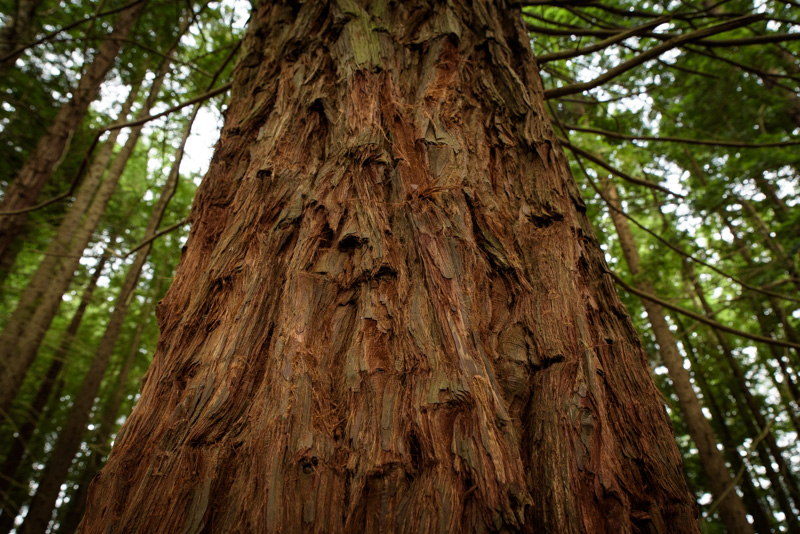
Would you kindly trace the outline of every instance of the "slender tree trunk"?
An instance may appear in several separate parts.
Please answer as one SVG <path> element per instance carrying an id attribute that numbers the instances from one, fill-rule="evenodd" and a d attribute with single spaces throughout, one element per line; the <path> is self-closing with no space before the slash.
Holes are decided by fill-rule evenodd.
<path id="1" fill-rule="evenodd" d="M 767 371 L 774 388 L 778 391 L 786 413 L 794 427 L 795 431 L 800 437 L 800 412 L 798 408 L 800 398 L 795 379 L 787 364 L 785 354 L 780 347 L 771 344 L 760 346 L 758 353 L 758 357 L 761 364 Z M 772 337 L 777 330 L 778 322 L 768 321 L 763 307 L 760 302 L 752 301 L 755 316 L 765 337 Z M 772 362 L 762 354 L 769 350 L 773 361 L 778 365 L 781 380 L 779 381 Z M 785 352 L 789 350 L 784 348 Z"/>
<path id="2" fill-rule="evenodd" d="M 36 148 L 28 157 L 14 182 L 9 185 L 0 207 L 0 234 L 0 257 L 4 256 L 7 249 L 19 232 L 27 217 L 27 212 L 17 213 L 34 205 L 44 185 L 55 170 L 68 149 L 71 138 L 80 125 L 91 103 L 95 98 L 106 75 L 113 65 L 122 43 L 128 35 L 147 4 L 149 0 L 142 0 L 119 14 L 112 32 L 107 39 L 103 40 L 95 55 L 91 64 L 81 78 L 69 101 L 61 107 L 52 124 L 40 140 Z"/>
<path id="3" fill-rule="evenodd" d="M 137 286 L 140 274 L 152 246 L 151 241 L 137 252 L 124 281 L 105 331 L 98 345 L 97 349 L 66 422 L 59 435 L 20 531 L 23 534 L 44 534 L 50 521 L 60 488 L 67 475 L 73 459 L 79 448 L 99 389 L 112 355 L 130 304 Z M 177 186 L 179 175 L 175 166 L 175 172 L 170 174 L 151 213 L 144 235 L 145 240 L 154 236 Z"/>
<path id="4" fill-rule="evenodd" d="M 22 308 L 19 316 L 12 319 L 0 337 L 0 361 L 5 363 L 6 368 L 0 376 L 0 410 L 10 407 L 27 371 L 34 360 L 44 336 L 57 312 L 63 295 L 68 289 L 83 253 L 103 215 L 139 139 L 143 125 L 131 129 L 122 149 L 116 154 L 105 178 L 97 189 L 78 229 L 73 231 L 64 253 L 60 254 L 61 266 L 54 272 L 44 272 L 41 279 L 45 281 L 47 290 L 40 292 L 32 313 L 23 315 L 29 308 Z M 165 77 L 169 70 L 170 59 L 165 59 L 156 75 L 145 103 L 137 114 L 137 118 L 147 117 L 156 101 Z M 30 301 L 25 294 L 25 302 Z M 31 283 L 39 279 L 35 277 Z"/>
<path id="5" fill-rule="evenodd" d="M 59 529 L 59 534 L 74 532 L 82 517 L 85 509 L 89 483 L 99 470 L 101 466 L 101 457 L 106 455 L 98 453 L 98 449 L 103 450 L 106 446 L 121 402 L 128 371 L 138 348 L 141 336 L 147 323 L 146 321 L 141 321 L 131 352 L 117 379 L 117 386 L 115 396 L 110 406 L 104 414 L 104 418 L 97 435 L 97 447 L 93 450 L 83 475 L 70 504 L 70 509 Z M 180 167 L 186 144 L 190 136 L 194 122 L 202 106 L 198 103 L 194 108 L 184 128 L 183 135 L 174 157 L 169 176 L 171 181 L 177 183 Z M 161 280 L 159 280 L 154 291 L 153 300 L 161 293 Z M 148 317 L 150 313 L 149 308 L 144 316 Z"/>
<path id="6" fill-rule="evenodd" d="M 738 196 L 737 200 L 745 209 L 749 216 L 749 220 L 753 223 L 757 231 L 763 238 L 765 244 L 772 253 L 774 257 L 788 274 L 793 281 L 795 288 L 800 289 L 800 274 L 794 261 L 786 252 L 781 244 L 772 234 L 767 225 L 751 202 Z"/>
<path id="7" fill-rule="evenodd" d="M 98 262 L 88 283 L 82 295 L 80 303 L 72 317 L 68 326 L 61 338 L 57 352 L 47 371 L 31 404 L 30 411 L 13 442 L 0 469 L 0 496 L 3 500 L 3 516 L 9 516 L 12 521 L 17 514 L 18 506 L 11 507 L 12 503 L 8 501 L 9 489 L 24 455 L 28 443 L 37 427 L 42 412 L 49 399 L 57 378 L 69 356 L 70 349 L 91 299 L 108 257 L 104 255 Z M 113 247 L 115 238 L 111 238 L 107 251 Z M 4 532 L 1 525 L 0 532 Z"/>
<path id="8" fill-rule="evenodd" d="M 730 533 L 740 533 L 753 532 L 747 520 L 745 508 L 736 491 L 727 491 L 734 483 L 722 454 L 718 448 L 717 441 L 712 428 L 702 411 L 702 406 L 692 386 L 690 374 L 684 367 L 684 359 L 679 350 L 675 339 L 669 328 L 663 309 L 655 303 L 642 298 L 642 304 L 645 309 L 663 361 L 667 369 L 690 435 L 696 446 L 704 470 L 708 478 L 712 494 L 717 499 L 722 499 L 718 508 L 723 523 Z M 610 207 L 609 212 L 619 238 L 624 257 L 637 288 L 651 294 L 656 293 L 651 280 L 641 271 L 639 255 L 628 222 L 623 213 L 616 188 L 610 181 L 604 181 L 604 196 Z"/>
<path id="9" fill-rule="evenodd" d="M 699 363 L 695 354 L 695 348 L 691 342 L 687 331 L 679 317 L 673 317 L 691 365 L 696 382 L 703 396 L 704 406 L 708 408 L 711 413 L 711 423 L 715 428 L 723 446 L 723 451 L 726 455 L 734 471 L 743 473 L 741 487 L 745 504 L 748 512 L 754 519 L 753 524 L 755 532 L 762 534 L 772 533 L 772 527 L 776 522 L 769 508 L 764 506 L 747 468 L 738 451 L 737 441 L 733 438 L 723 411 L 716 399 L 716 394 L 706 379 L 703 366 Z"/>
<path id="10" fill-rule="evenodd" d="M 162 336 L 140 400 L 118 437 L 108 463 L 92 485 L 81 532 L 154 532 L 166 524 L 178 532 L 403 532 L 697 532 L 696 507 L 681 474 L 679 458 L 659 395 L 647 372 L 645 356 L 609 278 L 577 188 L 546 118 L 542 88 L 519 12 L 505 1 L 412 2 L 359 5 L 363 2 L 262 2 L 252 16 L 222 136 L 193 210 L 196 223 L 174 285 L 157 310 Z"/>
<path id="11" fill-rule="evenodd" d="M 130 344 L 130 349 L 114 381 L 113 396 L 105 407 L 84 469 L 68 504 L 69 508 L 63 520 L 59 522 L 58 534 L 71 534 L 75 532 L 85 510 L 88 487 L 91 481 L 100 469 L 104 460 L 107 456 L 112 434 L 129 381 L 129 375 L 140 349 L 143 335 L 150 322 L 150 317 L 153 311 L 154 305 L 161 293 L 162 279 L 160 273 L 155 274 L 154 286 L 151 290 L 151 296 L 139 317 L 137 329 Z"/>
<path id="12" fill-rule="evenodd" d="M 770 483 L 771 492 L 778 504 L 778 507 L 784 515 L 790 532 L 800 531 L 800 520 L 793 510 L 788 493 L 781 482 L 780 478 L 773 465 L 769 450 L 762 440 L 756 446 L 756 453 Z M 761 434 L 763 427 L 759 428 L 754 422 L 742 393 L 737 383 L 733 381 L 730 385 L 730 395 L 736 404 L 738 416 L 737 420 L 743 424 L 749 436 L 754 439 Z M 719 366 L 727 366 L 722 355 L 715 354 Z"/>
<path id="13" fill-rule="evenodd" d="M 784 305 L 776 297 L 769 297 L 768 300 L 770 307 L 776 316 L 783 328 L 785 336 L 792 342 L 800 344 L 800 337 L 793 325 L 788 322 L 788 314 Z M 723 215 L 723 221 L 733 237 L 734 245 L 738 247 L 741 256 L 748 268 L 755 268 L 756 264 L 749 252 L 747 244 L 739 236 L 737 228 L 733 226 L 730 220 Z M 782 369 L 786 368 L 788 373 L 789 366 L 795 378 L 791 380 L 796 383 L 797 371 L 798 367 L 796 363 L 800 362 L 800 351 L 794 350 L 796 356 L 793 362 L 787 350 L 784 358 L 780 358 L 784 365 L 781 366 Z M 760 320 L 764 320 L 763 306 L 759 303 L 761 309 L 761 313 L 756 312 Z"/>
<path id="14" fill-rule="evenodd" d="M 13 313 L 6 324 L 0 337 L 0 346 L 10 347 L 5 351 L 0 348 L 0 360 L 5 368 L 0 378 L 1 389 L 0 398 L 0 409 L 5 411 L 10 407 L 19 384 L 21 384 L 25 372 L 18 367 L 21 362 L 24 366 L 23 354 L 36 350 L 50 323 L 46 322 L 42 331 L 37 327 L 34 332 L 33 317 L 39 307 L 57 306 L 63 296 L 63 292 L 48 293 L 52 286 L 57 286 L 59 276 L 66 276 L 71 280 L 76 267 L 75 254 L 81 255 L 85 247 L 77 243 L 72 246 L 85 214 L 101 182 L 112 155 L 120 130 L 112 130 L 93 160 L 70 208 L 43 256 L 36 271 L 25 288 Z M 136 99 L 138 88 L 133 88 L 129 94 L 118 116 L 118 122 L 125 122 Z M 31 331 L 31 337 L 37 344 L 35 348 L 19 347 L 25 336 L 26 330 Z"/>
<path id="15" fill-rule="evenodd" d="M 763 173 L 753 173 L 754 180 L 759 190 L 766 198 L 770 207 L 771 207 L 775 217 L 778 221 L 785 222 L 790 213 L 790 209 L 782 198 L 778 197 L 778 189 L 774 183 L 766 178 Z"/>
<path id="16" fill-rule="evenodd" d="M 17 0 L 15 12 L 7 18 L 6 23 L 0 31 L 0 75 L 2 75 L 14 65 L 20 54 L 15 54 L 14 51 L 27 42 L 31 37 L 33 33 L 33 19 L 36 11 L 42 0 Z"/>
<path id="17" fill-rule="evenodd" d="M 721 332 L 712 328 L 726 361 L 730 367 L 733 376 L 752 416 L 760 431 L 767 429 L 767 422 L 762 412 L 762 407 L 750 390 L 743 371 L 733 355 L 732 349 L 725 335 Z M 767 431 L 765 440 L 783 481 L 787 488 L 796 509 L 800 511 L 800 492 L 797 482 L 784 457 L 784 451 L 778 444 L 772 431 Z M 688 273 L 690 279 L 693 284 L 695 294 L 706 314 L 710 316 L 713 312 L 705 297 L 703 290 L 699 282 L 690 269 Z"/>

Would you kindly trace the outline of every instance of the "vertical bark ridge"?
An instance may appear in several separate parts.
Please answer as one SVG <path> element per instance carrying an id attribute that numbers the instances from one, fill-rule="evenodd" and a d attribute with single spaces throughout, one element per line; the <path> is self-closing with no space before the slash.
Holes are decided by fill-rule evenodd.
<path id="1" fill-rule="evenodd" d="M 684 482 L 668 422 L 632 326 L 608 277 L 576 186 L 546 120 L 540 82 L 518 12 L 501 2 L 375 3 L 367 9 L 354 1 L 295 4 L 264 3 L 255 11 L 237 70 L 223 133 L 193 209 L 194 226 L 174 284 L 157 311 L 162 335 L 138 405 L 118 436 L 108 464 L 93 483 L 81 532 L 156 532 L 165 524 L 185 532 L 219 531 L 324 532 L 362 531 L 477 532 L 697 532 L 696 510 Z"/>

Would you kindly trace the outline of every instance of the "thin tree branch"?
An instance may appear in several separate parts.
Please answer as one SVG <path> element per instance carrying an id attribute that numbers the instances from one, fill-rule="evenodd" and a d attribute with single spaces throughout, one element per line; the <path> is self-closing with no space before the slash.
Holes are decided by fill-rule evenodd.
<path id="1" fill-rule="evenodd" d="M 104 127 L 98 130 L 100 132 L 109 131 L 122 128 L 138 126 L 172 113 L 190 105 L 210 99 L 229 90 L 233 86 L 231 81 L 217 88 L 184 102 L 170 108 L 162 112 L 129 122 L 114 124 Z"/>
<path id="2" fill-rule="evenodd" d="M 40 209 L 57 202 L 72 195 L 77 187 L 89 163 L 90 156 L 98 143 L 102 132 L 97 132 L 82 161 L 80 166 L 71 183 L 68 191 L 32 206 L 16 210 L 6 211 L 0 211 L 0 216 L 17 215 L 17 214 L 26 213 Z"/>
<path id="3" fill-rule="evenodd" d="M 649 23 L 618 33 L 618 34 L 588 46 L 569 50 L 565 50 L 552 53 L 539 55 L 536 59 L 539 64 L 557 60 L 566 59 L 588 54 L 602 49 L 621 41 L 640 34 L 665 22 L 669 21 L 671 17 L 667 16 L 655 20 Z"/>
<path id="4" fill-rule="evenodd" d="M 737 474 L 726 489 L 714 500 L 708 510 L 703 514 L 705 518 L 710 518 L 718 506 L 727 496 L 730 492 L 734 490 L 741 480 L 744 474 L 747 465 L 743 462 Z M 772 426 L 772 421 L 770 421 L 756 439 L 750 444 L 748 453 L 752 453 L 760 442 L 768 435 Z M 738 454 L 737 450 L 734 454 Z"/>
<path id="5" fill-rule="evenodd" d="M 684 308 L 673 304 L 657 296 L 637 289 L 629 285 L 625 282 L 614 272 L 608 270 L 607 272 L 617 284 L 626 291 L 660 305 L 665 308 L 672 310 L 695 320 L 722 331 L 744 338 L 763 343 L 796 349 L 800 349 L 800 344 L 790 342 L 749 333 L 730 327 Z"/>
<path id="6" fill-rule="evenodd" d="M 637 141 L 673 142 L 697 145 L 718 146 L 740 148 L 752 148 L 783 147 L 800 145 L 800 139 L 788 141 L 760 143 L 750 143 L 746 142 L 688 138 L 667 136 L 663 137 L 628 135 L 601 129 L 571 125 L 563 125 L 568 129 L 574 131 L 578 131 L 597 134 L 618 139 Z"/>
<path id="7" fill-rule="evenodd" d="M 728 47 L 752 45 L 774 42 L 794 41 L 800 39 L 800 33 L 791 33 L 769 34 L 762 36 L 755 36 L 739 38 L 719 39 L 712 39 L 698 38 L 692 42 L 708 48 L 721 47 Z M 609 37 L 617 34 L 628 29 L 624 27 L 614 28 L 599 28 L 593 29 L 573 27 L 559 24 L 563 28 L 552 28 L 525 22 L 529 32 L 537 34 L 559 36 L 580 36 Z M 666 41 L 680 37 L 680 34 L 672 33 L 665 33 L 645 32 L 641 36 Z M 759 20 L 770 20 L 765 17 L 758 17 Z M 558 24 L 553 20 L 552 24 Z"/>
<path id="8" fill-rule="evenodd" d="M 583 157 L 589 160 L 603 168 L 609 172 L 631 183 L 644 186 L 652 189 L 656 189 L 672 196 L 680 198 L 686 198 L 685 195 L 672 191 L 662 186 L 643 179 L 636 178 L 608 164 L 598 157 L 574 145 L 564 138 L 558 137 L 559 142 L 575 154 Z"/>
<path id="9" fill-rule="evenodd" d="M 47 34 L 33 42 L 20 46 L 4 56 L 0 57 L 0 62 L 4 62 L 20 54 L 28 49 L 43 43 L 51 39 L 57 35 L 88 22 L 124 11 L 146 0 L 136 0 L 119 7 L 89 16 L 62 27 Z"/>
<path id="10" fill-rule="evenodd" d="M 643 52 L 637 56 L 607 71 L 593 80 L 586 82 L 568 85 L 543 91 L 545 99 L 549 99 L 582 92 L 597 87 L 653 58 L 657 57 L 668 51 L 685 43 L 697 40 L 706 36 L 731 30 L 748 24 L 756 20 L 761 20 L 761 15 L 740 17 L 718 25 L 698 30 L 674 37 L 663 43 Z"/>
<path id="11" fill-rule="evenodd" d="M 144 240 L 131 249 L 126 253 L 122 255 L 118 254 L 115 256 L 122 258 L 126 258 L 137 251 L 153 242 L 153 241 L 166 234 L 171 232 L 191 221 L 188 217 L 175 223 L 156 233 L 149 238 Z"/>
<path id="12" fill-rule="evenodd" d="M 593 189 L 609 208 L 620 214 L 642 230 L 653 237 L 684 258 L 692 261 L 709 269 L 739 285 L 744 289 L 772 297 L 794 302 L 800 302 L 800 300 L 762 288 L 748 284 L 738 277 L 731 275 L 709 263 L 688 253 L 676 245 L 672 244 L 666 239 L 641 223 L 623 210 L 619 209 L 612 203 L 607 198 L 588 173 L 582 162 L 578 157 L 577 162 Z"/>

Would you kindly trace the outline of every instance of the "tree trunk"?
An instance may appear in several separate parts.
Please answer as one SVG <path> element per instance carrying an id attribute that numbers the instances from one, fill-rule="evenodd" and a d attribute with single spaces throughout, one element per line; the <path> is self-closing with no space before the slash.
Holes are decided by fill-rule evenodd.
<path id="1" fill-rule="evenodd" d="M 97 395 L 123 325 L 130 303 L 133 298 L 141 272 L 152 246 L 152 241 L 138 251 L 129 269 L 116 300 L 111 316 L 66 422 L 59 435 L 20 531 L 23 534 L 44 534 L 50 521 L 61 485 L 66 478 L 73 459 L 79 448 Z M 154 236 L 177 186 L 179 175 L 177 166 L 173 166 L 175 172 L 170 173 L 150 216 L 144 235 L 145 240 Z"/>
<path id="2" fill-rule="evenodd" d="M 613 288 L 577 188 L 546 118 L 542 86 L 518 10 L 505 1 L 446 2 L 307 2 L 261 2 L 251 19 L 221 139 L 193 209 L 195 224 L 174 285 L 158 309 L 161 338 L 139 402 L 118 436 L 108 464 L 93 483 L 81 532 L 154 532 L 166 525 L 178 532 L 491 532 L 697 532 L 696 506 L 685 485 L 669 424 L 633 327 Z"/>
<path id="3" fill-rule="evenodd" d="M 769 296 L 768 300 L 770 307 L 774 313 L 770 315 L 770 319 L 779 321 L 784 331 L 784 336 L 794 343 L 800 344 L 800 337 L 794 327 L 788 320 L 789 316 L 784 305 L 777 297 Z M 748 245 L 740 237 L 736 228 L 727 217 L 722 215 L 723 221 L 733 237 L 733 241 L 746 265 L 751 270 L 758 266 L 748 251 Z M 790 378 L 790 370 L 797 377 L 797 364 L 800 360 L 800 351 L 794 349 L 795 359 L 790 358 L 788 348 L 778 360 L 782 369 L 792 383 L 796 383 L 796 378 Z M 754 302 L 760 309 L 755 310 L 760 323 L 766 319 L 764 312 L 763 299 Z M 770 328 L 765 331 L 768 338 L 775 333 L 776 329 Z"/>
<path id="4" fill-rule="evenodd" d="M 162 278 L 160 273 L 156 273 L 155 285 L 151 290 L 151 297 L 140 315 L 136 332 L 130 344 L 130 349 L 114 381 L 113 396 L 103 410 L 99 426 L 94 439 L 90 446 L 90 452 L 84 469 L 68 504 L 68 510 L 63 520 L 59 522 L 58 534 L 71 534 L 75 532 L 85 510 L 87 493 L 89 484 L 102 466 L 103 459 L 107 457 L 112 434 L 129 381 L 129 375 L 140 349 L 144 332 L 149 324 L 154 305 L 161 293 Z"/>
<path id="5" fill-rule="evenodd" d="M 750 201 L 741 197 L 737 197 L 736 202 L 740 203 L 745 209 L 749 216 L 748 218 L 763 239 L 763 244 L 771 251 L 774 258 L 778 265 L 786 270 L 795 287 L 800 291 L 800 273 L 792 257 L 788 255 L 782 245 L 773 235 L 770 229 Z"/>
<path id="6" fill-rule="evenodd" d="M 6 368 L 0 376 L 0 409 L 7 410 L 11 405 L 28 369 L 34 360 L 46 332 L 57 312 L 63 295 L 68 289 L 83 253 L 100 221 L 138 141 L 143 125 L 131 129 L 124 145 L 115 156 L 105 178 L 97 189 L 79 227 L 65 233 L 68 246 L 64 247 L 55 240 L 51 247 L 59 247 L 59 267 L 52 271 L 40 269 L 34 277 L 26 290 L 14 315 L 0 337 L 0 360 L 4 362 Z M 169 70 L 170 59 L 165 59 L 154 79 L 147 99 L 137 114 L 137 118 L 147 117 L 156 101 L 165 77 Z M 100 177 L 104 169 L 98 160 L 97 172 Z M 47 288 L 37 293 L 37 285 Z M 71 219 L 63 222 L 71 225 Z"/>
<path id="7" fill-rule="evenodd" d="M 106 75 L 113 65 L 122 43 L 127 37 L 149 0 L 142 0 L 119 14 L 111 34 L 103 40 L 95 55 L 91 64 L 81 78 L 69 101 L 61 107 L 52 124 L 40 140 L 36 148 L 28 157 L 14 182 L 7 188 L 0 209 L 0 231 L 0 257 L 4 256 L 7 249 L 19 232 L 27 217 L 27 212 L 19 212 L 34 205 L 42 188 L 55 170 L 66 152 L 73 135 L 80 125 L 91 103 L 95 98 Z"/>
<path id="8" fill-rule="evenodd" d="M 29 40 L 33 32 L 33 19 L 36 11 L 42 0 L 17 0 L 16 5 L 15 12 L 6 19 L 6 23 L 0 31 L 0 75 L 2 75 L 13 66 L 22 53 L 14 53 L 18 48 Z"/>
<path id="9" fill-rule="evenodd" d="M 697 448 L 701 463 L 708 479 L 712 494 L 717 499 L 722 499 L 718 506 L 720 518 L 730 533 L 746 533 L 753 531 L 747 520 L 745 508 L 737 493 L 728 489 L 734 484 L 723 455 L 718 448 L 717 441 L 712 428 L 702 411 L 702 406 L 692 386 L 690 375 L 684 366 L 684 359 L 679 350 L 675 339 L 669 327 L 662 306 L 642 298 L 642 304 L 645 309 L 663 361 L 673 385 L 673 389 L 678 398 L 679 404 L 690 435 Z M 639 255 L 627 219 L 623 213 L 616 188 L 612 183 L 606 180 L 604 184 L 604 195 L 609 207 L 609 212 L 618 236 L 626 263 L 638 289 L 650 294 L 656 294 L 652 282 L 641 269 Z"/>
<path id="10" fill-rule="evenodd" d="M 97 434 L 96 446 L 92 451 L 83 475 L 70 503 L 70 509 L 59 528 L 59 534 L 73 533 L 81 520 L 85 509 L 89 483 L 100 468 L 102 457 L 106 455 L 100 453 L 108 444 L 113 424 L 116 419 L 130 367 L 131 366 L 147 321 L 143 320 L 140 324 L 130 353 L 117 378 L 117 386 L 114 398 L 106 411 Z M 186 144 L 189 139 L 194 122 L 202 106 L 198 103 L 194 108 L 184 128 L 183 135 L 173 161 L 170 171 L 170 183 L 176 185 L 179 174 L 180 167 Z M 153 292 L 153 301 L 161 292 L 161 280 L 159 279 Z M 149 317 L 150 313 L 149 307 L 143 317 Z"/>
<path id="11" fill-rule="evenodd" d="M 682 323 L 679 317 L 674 317 L 682 343 L 686 349 L 687 356 L 690 362 L 696 382 L 703 396 L 704 406 L 708 408 L 712 415 L 711 421 L 723 446 L 723 451 L 735 472 L 742 472 L 742 482 L 741 487 L 745 504 L 749 513 L 753 518 L 754 531 L 761 534 L 769 534 L 773 532 L 772 527 L 776 522 L 769 507 L 764 507 L 748 470 L 738 451 L 737 443 L 731 434 L 724 412 L 717 401 L 715 393 L 706 379 L 703 366 L 697 359 L 695 355 L 695 350 L 690 340 L 689 333 Z"/>
<path id="12" fill-rule="evenodd" d="M 1 389 L 0 398 L 0 409 L 5 411 L 10 407 L 19 386 L 24 378 L 25 371 L 16 366 L 24 361 L 22 354 L 31 351 L 19 345 L 28 330 L 36 343 L 40 343 L 50 323 L 48 319 L 41 330 L 37 327 L 35 332 L 32 320 L 39 307 L 58 306 L 64 293 L 50 288 L 56 284 L 60 274 L 71 280 L 77 266 L 74 255 L 82 255 L 85 245 L 76 244 L 71 247 L 86 212 L 100 184 L 112 156 L 119 130 L 112 130 L 93 160 L 69 210 L 59 226 L 55 236 L 50 242 L 34 274 L 25 288 L 13 313 L 6 324 L 0 337 L 0 347 L 5 346 L 13 349 L 0 350 L 0 355 L 6 368 L 0 378 Z M 118 118 L 118 122 L 126 122 L 139 90 L 134 87 L 123 105 Z M 50 319 L 56 314 L 54 310 Z"/>
<path id="13" fill-rule="evenodd" d="M 53 389 L 55 382 L 68 358 L 71 346 L 92 296 L 108 257 L 104 255 L 95 267 L 92 275 L 82 295 L 80 303 L 60 341 L 59 348 L 42 381 L 30 407 L 29 414 L 20 428 L 0 469 L 0 496 L 3 500 L 3 518 L 15 517 L 19 508 L 9 501 L 9 489 L 25 452 L 28 442 L 36 429 L 41 415 Z M 113 247 L 115 238 L 111 238 L 109 248 Z M 3 532 L 2 521 L 0 521 L 0 532 Z"/>
<path id="14" fill-rule="evenodd" d="M 769 426 L 763 413 L 761 404 L 752 393 L 749 387 L 744 373 L 733 354 L 731 346 L 724 334 L 717 329 L 712 328 L 726 361 L 730 368 L 735 381 L 758 428 L 759 433 L 765 430 Z M 764 439 L 776 465 L 783 481 L 788 490 L 796 509 L 800 511 L 800 491 L 796 479 L 784 457 L 784 451 L 778 444 L 773 433 L 769 429 Z M 712 316 L 713 311 L 705 298 L 702 287 L 690 268 L 687 273 L 693 285 L 695 295 L 699 301 L 706 315 Z"/>

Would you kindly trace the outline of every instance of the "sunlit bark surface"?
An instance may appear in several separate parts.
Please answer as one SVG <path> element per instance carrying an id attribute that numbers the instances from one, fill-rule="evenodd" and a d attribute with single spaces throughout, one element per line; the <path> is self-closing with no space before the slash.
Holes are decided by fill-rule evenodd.
<path id="1" fill-rule="evenodd" d="M 93 484 L 81 532 L 697 532 L 694 501 L 685 487 L 670 427 L 635 333 L 607 274 L 577 189 L 545 115 L 540 78 L 518 12 L 502 2 L 343 2 L 265 3 L 253 15 L 220 142 L 195 202 L 192 233 L 172 288 L 158 309 L 161 337 L 137 407 L 118 437 L 108 464 Z"/>

